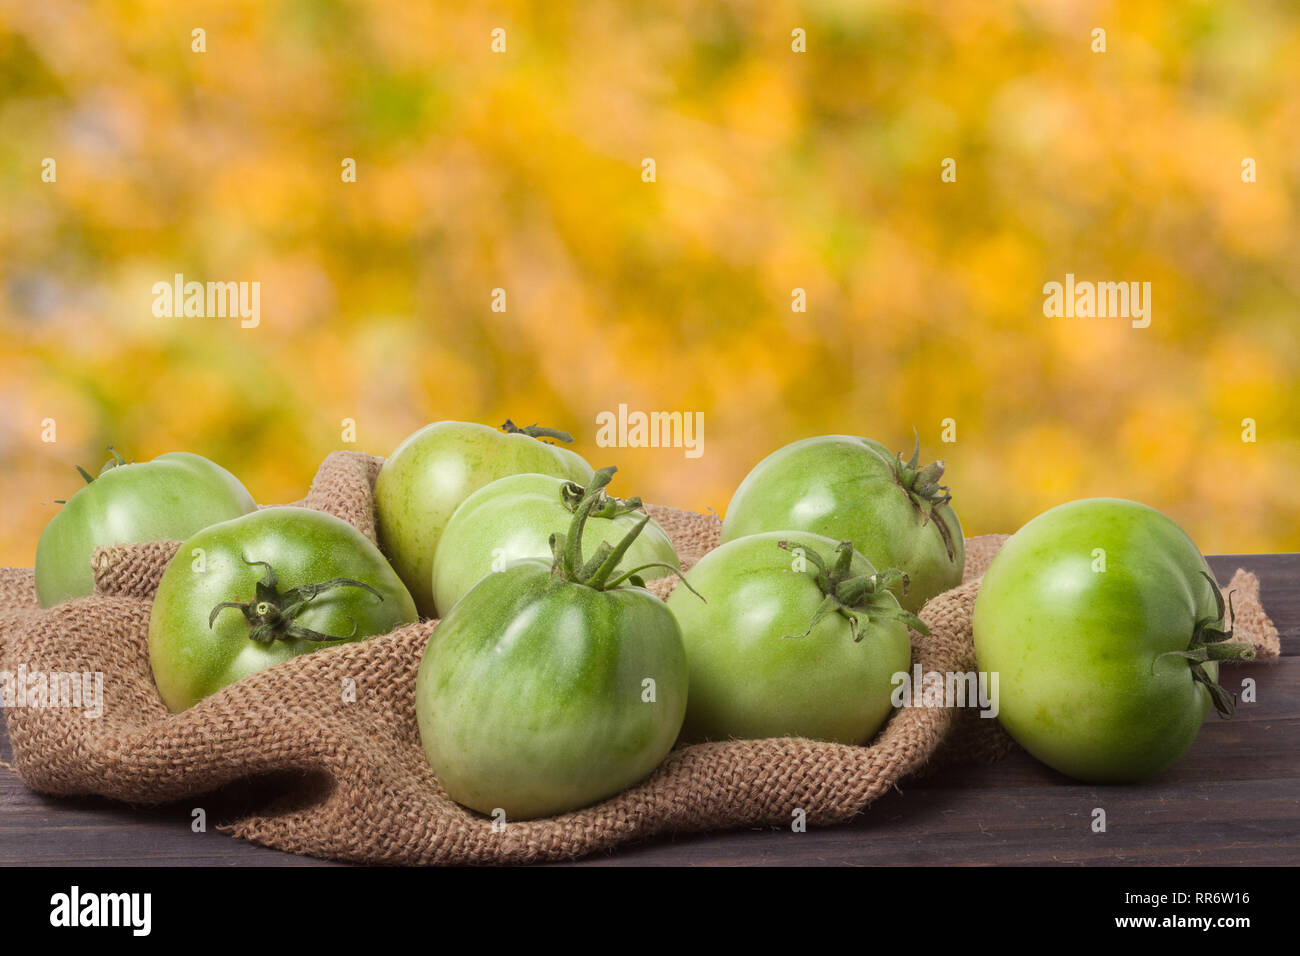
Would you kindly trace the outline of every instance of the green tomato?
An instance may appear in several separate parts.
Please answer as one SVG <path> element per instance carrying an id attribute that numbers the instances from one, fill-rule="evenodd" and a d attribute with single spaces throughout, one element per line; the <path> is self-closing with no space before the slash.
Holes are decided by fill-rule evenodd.
<path id="1" fill-rule="evenodd" d="M 1254 656 L 1248 645 L 1225 642 L 1223 599 L 1205 560 L 1189 537 L 1168 516 L 1132 501 L 1102 498 L 1073 501 L 1038 515 L 1006 542 L 983 578 L 973 613 L 974 642 L 980 670 L 998 675 L 999 720 L 1015 740 L 1044 763 L 1076 779 L 1097 783 L 1133 781 L 1149 777 L 1170 766 L 1189 748 L 1213 702 L 1229 713 L 1233 698 L 1217 686 L 1218 660 Z"/>
<path id="2" fill-rule="evenodd" d="M 473 492 L 491 482 L 511 474 L 535 473 L 552 475 L 586 485 L 594 471 L 580 456 L 570 450 L 539 440 L 545 436 L 570 440 L 565 434 L 535 427 L 519 430 L 508 421 L 504 432 L 479 424 L 445 421 L 427 426 L 404 440 L 382 466 L 376 481 L 375 502 L 380 545 L 413 595 L 420 612 L 428 617 L 437 614 L 432 588 L 432 566 L 439 541 L 454 510 Z"/>
<path id="3" fill-rule="evenodd" d="M 305 508 L 288 506 L 268 508 L 209 527 L 184 542 L 161 578 L 149 619 L 149 653 L 155 681 L 167 708 L 178 713 L 231 683 L 298 655 L 384 633 L 418 620 L 414 601 L 375 545 L 353 526 L 332 515 Z"/>
<path id="4" fill-rule="evenodd" d="M 722 532 L 723 543 L 765 531 L 802 530 L 849 542 L 876 567 L 898 569 L 906 574 L 909 586 L 896 592 L 904 609 L 915 612 L 929 599 L 961 583 L 964 565 L 964 541 L 960 523 L 949 503 L 947 489 L 938 484 L 943 472 L 942 461 L 919 468 L 916 451 L 907 463 L 874 440 L 851 436 L 831 435 L 809 438 L 789 444 L 766 457 L 744 478 L 728 505 Z"/>
<path id="5" fill-rule="evenodd" d="M 254 501 L 236 477 L 209 459 L 185 452 L 166 453 L 147 463 L 123 464 L 114 451 L 115 457 L 97 477 L 75 493 L 45 528 L 39 540 L 35 560 L 36 589 L 43 608 L 94 592 L 91 558 L 95 547 L 124 543 L 184 539 L 207 526 L 255 511 Z"/>
<path id="6" fill-rule="evenodd" d="M 908 672 L 911 656 L 908 623 L 924 632 L 926 627 L 902 609 L 888 587 L 892 576 L 876 575 L 871 563 L 847 546 L 820 535 L 797 531 L 762 533 L 733 540 L 706 554 L 686 577 L 707 603 L 679 586 L 667 601 L 682 630 L 691 677 L 683 735 L 691 740 L 796 736 L 853 744 L 865 743 L 889 717 L 894 674 Z"/>
<path id="7" fill-rule="evenodd" d="M 592 482 L 567 534 L 557 535 L 554 562 L 529 558 L 482 579 L 440 622 L 428 644 L 418 672 L 416 694 L 418 728 L 429 763 L 450 797 L 487 815 L 502 809 L 510 821 L 561 813 L 596 802 L 643 779 L 664 759 L 679 733 L 686 704 L 688 676 L 680 629 L 664 603 L 638 585 L 621 586 L 613 573 L 636 534 L 636 528 L 614 548 L 601 547 L 590 563 L 582 561 L 582 526 L 611 470 L 605 469 Z"/>
<path id="8" fill-rule="evenodd" d="M 528 474 L 503 477 L 474 492 L 457 508 L 446 527 L 435 554 L 431 581 L 437 612 L 444 614 L 485 576 L 523 558 L 543 558 L 551 556 L 550 537 L 568 528 L 584 489 L 572 481 L 545 475 Z M 678 566 L 677 555 L 664 531 L 652 520 L 629 548 L 621 570 L 661 565 L 648 569 L 643 579 L 650 580 L 672 573 Z M 591 514 L 583 532 L 583 549 L 591 553 L 603 541 L 619 541 L 638 523 L 640 499 L 624 502 L 610 498 L 608 508 Z"/>

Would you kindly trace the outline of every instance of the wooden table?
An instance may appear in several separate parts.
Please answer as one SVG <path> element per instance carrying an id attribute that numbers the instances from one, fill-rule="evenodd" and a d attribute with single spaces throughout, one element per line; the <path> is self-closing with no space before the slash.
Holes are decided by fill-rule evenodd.
<path id="1" fill-rule="evenodd" d="M 749 830 L 662 840 L 581 861 L 579 865 L 824 864 L 873 865 L 928 864 L 1046 864 L 1251 865 L 1300 863 L 1300 760 L 1296 759 L 1300 718 L 1300 554 L 1211 557 L 1209 563 L 1222 581 L 1240 566 L 1259 575 L 1264 606 L 1282 633 L 1282 659 L 1235 666 L 1226 672 L 1235 687 L 1248 675 L 1257 681 L 1257 703 L 1241 705 L 1231 722 L 1210 717 L 1191 751 L 1170 771 L 1143 785 L 1101 787 L 1075 784 L 1019 752 L 993 765 L 945 770 L 886 795 L 850 824 L 798 834 L 785 831 Z M 53 798 L 29 792 L 12 771 L 0 767 L 0 864 L 325 865 L 322 861 L 281 853 L 231 838 L 211 825 L 252 809 L 275 787 L 268 781 L 229 787 L 216 794 L 158 808 L 132 808 L 101 799 Z M 199 805 L 208 812 L 209 832 L 191 833 L 190 810 Z M 1107 832 L 1092 832 L 1093 810 L 1106 811 Z M 8 755 L 7 734 L 0 732 L 0 754 Z"/>

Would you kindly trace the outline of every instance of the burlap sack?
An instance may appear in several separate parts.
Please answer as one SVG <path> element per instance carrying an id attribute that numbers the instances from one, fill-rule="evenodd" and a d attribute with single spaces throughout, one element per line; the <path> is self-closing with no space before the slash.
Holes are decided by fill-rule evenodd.
<path id="1" fill-rule="evenodd" d="M 679 746 L 648 780 L 598 805 L 550 819 L 509 823 L 504 830 L 449 800 L 424 759 L 413 709 L 415 674 L 435 621 L 411 625 L 384 636 L 299 657 L 226 688 L 182 714 L 169 715 L 152 682 L 146 646 L 151 597 L 176 542 L 101 548 L 94 557 L 97 595 L 44 611 L 37 607 L 31 570 L 0 570 L 0 671 L 103 673 L 105 712 L 95 720 L 72 708 L 14 707 L 6 712 L 16 769 L 30 788 L 53 794 L 95 794 L 144 805 L 197 796 L 235 780 L 273 771 L 296 771 L 299 783 L 277 804 L 227 827 L 239 837 L 291 852 L 370 864 L 511 863 L 571 858 L 658 834 L 770 825 L 788 826 L 797 807 L 814 826 L 844 822 L 910 774 L 950 761 L 995 758 L 1013 746 L 993 720 L 977 718 L 972 710 L 912 707 L 896 711 L 869 746 L 847 746 L 794 738 Z M 969 622 L 979 577 L 1006 536 L 969 539 L 965 584 L 931 601 L 922 612 L 931 636 L 913 635 L 914 660 L 924 671 L 965 672 L 975 669 Z M 356 453 L 337 452 L 326 458 L 303 504 L 346 519 L 374 539 L 372 488 L 380 460 Z M 713 517 L 650 505 L 688 566 L 717 543 L 720 525 Z M 1277 632 L 1259 605 L 1257 579 L 1239 570 L 1233 580 L 1239 635 L 1256 643 L 1262 656 L 1277 656 Z M 343 679 L 356 680 L 356 702 L 344 702 Z"/>

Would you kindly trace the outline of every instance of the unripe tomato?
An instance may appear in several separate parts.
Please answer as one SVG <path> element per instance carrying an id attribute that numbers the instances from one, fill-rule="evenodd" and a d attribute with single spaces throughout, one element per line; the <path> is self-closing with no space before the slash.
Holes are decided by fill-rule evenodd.
<path id="1" fill-rule="evenodd" d="M 780 448 L 758 463 L 737 488 L 727 508 L 722 533 L 723 543 L 760 532 L 802 530 L 849 542 L 877 568 L 899 569 L 910 581 L 908 593 L 895 592 L 904 609 L 915 612 L 930 598 L 960 584 L 964 567 L 964 538 L 945 486 L 938 485 L 943 473 L 942 461 L 920 467 L 917 448 L 908 462 L 871 439 L 838 434 L 805 439 Z"/>
<path id="2" fill-rule="evenodd" d="M 446 525 L 455 509 L 474 491 L 495 480 L 512 474 L 535 473 L 552 475 L 586 485 L 594 470 L 577 454 L 540 438 L 568 439 L 567 435 L 534 426 L 519 430 L 507 421 L 505 432 L 479 424 L 445 421 L 428 425 L 405 439 L 383 465 L 376 480 L 375 499 L 378 534 L 381 547 L 410 591 L 422 615 L 437 615 L 432 589 L 432 570 L 435 552 Z"/>
<path id="3" fill-rule="evenodd" d="M 1252 658 L 1250 645 L 1228 642 L 1222 595 L 1200 551 L 1176 523 L 1154 509 L 1130 500 L 1102 498 L 1069 502 L 1035 517 L 1006 542 L 983 577 L 973 613 L 974 642 L 980 670 L 999 674 L 999 720 L 1017 742 L 1043 762 L 1069 776 L 1089 782 L 1125 782 L 1150 777 L 1171 765 L 1191 746 L 1211 705 L 1231 713 L 1233 699 L 1217 683 L 1219 660 Z"/>
<path id="4" fill-rule="evenodd" d="M 486 815 L 502 809 L 509 821 L 561 813 L 601 800 L 641 780 L 663 760 L 678 735 L 686 705 L 688 674 L 680 630 L 671 612 L 632 575 L 616 573 L 639 529 L 650 519 L 645 516 L 617 546 L 602 545 L 590 560 L 583 559 L 582 529 L 613 469 L 603 469 L 589 485 L 568 532 L 556 536 L 553 562 L 529 558 L 484 578 L 447 613 L 431 636 L 419 669 L 416 692 L 418 726 L 427 758 L 449 796 Z"/>
<path id="5" fill-rule="evenodd" d="M 866 742 L 889 717 L 894 674 L 907 672 L 911 657 L 909 624 L 924 632 L 925 626 L 901 608 L 887 586 L 893 576 L 878 575 L 869 562 L 850 547 L 820 535 L 795 531 L 762 533 L 735 539 L 706 554 L 686 577 L 707 603 L 679 586 L 667 602 L 681 626 L 691 675 L 684 735 L 691 740 L 796 736 L 853 744 Z"/>
<path id="6" fill-rule="evenodd" d="M 410 594 L 374 544 L 352 525 L 324 512 L 298 507 L 271 507 L 208 528 L 184 542 L 160 581 L 150 617 L 149 653 L 156 684 L 167 707 L 177 713 L 231 683 L 293 657 L 339 643 L 363 640 L 418 620 Z"/>
<path id="7" fill-rule="evenodd" d="M 183 540 L 203 528 L 256 510 L 253 499 L 236 477 L 212 461 L 190 453 L 173 451 L 146 463 L 128 464 L 116 457 L 88 484 L 76 492 L 44 529 L 38 543 L 34 569 L 38 598 L 43 608 L 94 592 L 91 555 L 97 546 L 160 540 Z"/>

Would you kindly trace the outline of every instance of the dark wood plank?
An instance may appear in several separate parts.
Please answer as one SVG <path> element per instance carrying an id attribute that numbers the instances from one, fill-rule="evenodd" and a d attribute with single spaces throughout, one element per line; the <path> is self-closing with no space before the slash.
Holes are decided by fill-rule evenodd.
<path id="1" fill-rule="evenodd" d="M 596 865 L 809 864 L 825 862 L 874 865 L 1113 864 L 1293 865 L 1300 861 L 1300 773 L 1295 740 L 1300 726 L 1300 662 L 1292 658 L 1277 663 L 1240 665 L 1233 673 L 1258 680 L 1259 703 L 1243 706 L 1233 721 L 1209 720 L 1192 749 L 1173 769 L 1143 785 L 1097 786 L 1077 784 L 1020 752 L 991 765 L 949 768 L 925 779 L 906 781 L 847 825 L 800 834 L 778 831 L 714 834 L 634 847 L 587 862 Z M 1107 833 L 1091 832 L 1092 811 L 1100 806 L 1107 814 Z"/>
<path id="2" fill-rule="evenodd" d="M 268 803 L 278 791 L 272 782 L 254 781 L 229 787 L 221 792 L 158 807 L 136 808 L 105 799 L 53 797 L 29 791 L 13 772 L 0 768 L 0 865 L 32 864 L 47 865 L 237 865 L 282 866 L 325 865 L 329 862 L 288 854 L 231 838 L 216 827 Z M 192 832 L 193 809 L 202 808 L 207 814 L 207 832 Z M 7 733 L 0 731 L 0 750 L 8 751 Z"/>
<path id="3" fill-rule="evenodd" d="M 1233 721 L 1209 720 L 1191 751 L 1162 777 L 1138 786 L 1099 787 L 1076 784 L 1019 752 L 995 764 L 946 770 L 904 783 L 846 826 L 794 833 L 783 830 L 747 830 L 662 839 L 582 861 L 576 865 L 843 865 L 1148 864 L 1293 865 L 1300 861 L 1300 766 L 1296 755 L 1300 720 L 1300 554 L 1211 557 L 1211 567 L 1224 582 L 1241 566 L 1260 576 L 1264 605 L 1282 633 L 1283 660 L 1270 664 L 1254 663 L 1232 667 L 1233 679 L 1255 678 L 1259 701 L 1242 705 Z M 230 838 L 215 826 L 267 802 L 284 784 L 272 778 L 246 782 L 214 794 L 158 808 L 135 808 L 96 798 L 54 798 L 29 792 L 12 772 L 0 767 L 0 864 L 287 865 L 320 865 L 324 862 L 282 853 Z M 190 811 L 198 805 L 208 812 L 208 832 L 192 833 Z M 1107 811 L 1107 833 L 1093 833 L 1089 824 L 1097 806 Z M 0 727 L 0 754 L 8 755 L 8 736 Z"/>

